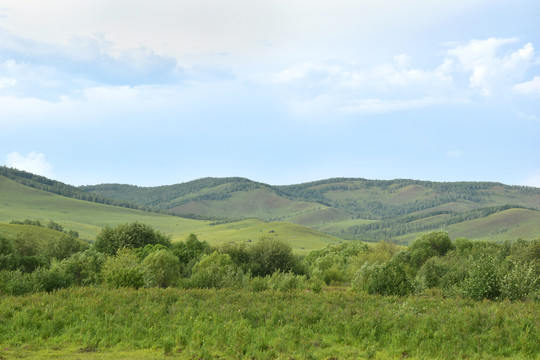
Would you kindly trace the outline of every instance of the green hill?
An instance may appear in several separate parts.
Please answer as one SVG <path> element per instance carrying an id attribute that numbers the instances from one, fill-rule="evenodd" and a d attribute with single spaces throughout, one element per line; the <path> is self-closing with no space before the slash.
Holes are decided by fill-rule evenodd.
<path id="1" fill-rule="evenodd" d="M 268 221 L 284 221 L 298 224 L 341 237 L 371 241 L 396 238 L 409 238 L 420 232 L 434 230 L 489 216 L 495 212 L 514 208 L 521 209 L 540 210 L 540 188 L 512 186 L 488 182 L 463 182 L 445 183 L 411 180 L 375 180 L 340 178 L 286 186 L 272 186 L 240 178 L 206 178 L 182 184 L 149 188 L 115 184 L 110 184 L 82 187 L 81 189 L 98 195 L 158 208 L 180 214 L 194 214 L 205 217 L 230 218 L 256 218 Z M 501 234 L 506 233 L 511 236 L 510 228 L 521 222 L 520 218 L 513 218 L 514 223 L 509 223 L 497 231 Z M 527 227 L 522 236 L 537 238 L 540 234 L 535 227 Z M 470 233 L 476 238 L 486 238 L 491 231 L 483 227 L 478 231 Z"/>
<path id="2" fill-rule="evenodd" d="M 90 240 L 94 239 L 102 227 L 137 221 L 146 223 L 166 234 L 171 234 L 174 240 L 183 240 L 189 233 L 196 233 L 201 240 L 207 240 L 212 243 L 235 241 L 257 240 L 267 227 L 280 228 L 279 234 L 280 238 L 289 241 L 294 250 L 318 249 L 329 243 L 342 240 L 329 235 L 314 231 L 308 228 L 292 224 L 274 224 L 261 221 L 253 221 L 245 220 L 228 224 L 214 225 L 211 221 L 190 219 L 174 216 L 90 202 L 60 195 L 23 185 L 6 177 L 0 175 L 0 223 L 6 224 L 13 220 L 22 220 L 27 219 L 38 220 L 43 223 L 53 220 L 65 228 L 79 232 L 81 238 Z M 234 226 L 245 229 L 237 234 L 225 231 L 228 226 Z"/>

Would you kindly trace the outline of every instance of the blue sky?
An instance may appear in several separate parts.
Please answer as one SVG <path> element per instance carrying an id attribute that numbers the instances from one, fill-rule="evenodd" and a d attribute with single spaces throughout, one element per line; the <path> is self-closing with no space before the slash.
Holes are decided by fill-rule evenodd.
<path id="1" fill-rule="evenodd" d="M 201 0 L 197 1 L 139 0 L 62 0 L 38 1 L 0 0 L 0 163 L 77 185 L 115 182 L 147 186 L 179 183 L 203 177 L 240 176 L 271 184 L 290 184 L 335 177 L 359 177 L 373 179 L 406 178 L 439 181 L 490 181 L 540 187 L 540 3 L 536 0 L 431 0 L 304 1 Z"/>

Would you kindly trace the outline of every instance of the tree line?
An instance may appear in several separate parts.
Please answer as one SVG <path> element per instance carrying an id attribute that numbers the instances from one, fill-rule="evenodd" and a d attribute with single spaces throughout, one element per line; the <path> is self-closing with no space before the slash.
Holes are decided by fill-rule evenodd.
<path id="1" fill-rule="evenodd" d="M 315 292 L 323 291 L 327 286 L 342 286 L 351 290 L 373 294 L 399 296 L 437 292 L 445 296 L 497 300 L 503 299 L 540 301 L 540 240 L 518 240 L 498 243 L 460 238 L 452 241 L 446 232 L 439 231 L 423 234 L 407 247 L 385 242 L 369 245 L 356 241 L 331 245 L 303 256 L 294 254 L 290 245 L 269 234 L 251 244 L 235 243 L 213 246 L 191 234 L 184 241 L 174 242 L 167 236 L 145 224 L 135 222 L 102 229 L 92 246 L 67 235 L 40 248 L 22 235 L 12 238 L 0 234 L 0 293 L 18 295 L 39 291 L 49 291 L 74 286 L 130 287 L 137 289 L 143 287 L 219 288 L 249 289 L 253 291 L 306 289 Z"/>

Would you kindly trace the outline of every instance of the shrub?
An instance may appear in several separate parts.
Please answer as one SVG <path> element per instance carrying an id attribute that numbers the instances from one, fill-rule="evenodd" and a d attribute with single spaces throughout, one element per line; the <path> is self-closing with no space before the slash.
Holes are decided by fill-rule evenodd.
<path id="1" fill-rule="evenodd" d="M 431 257 L 444 255 L 453 248 L 451 240 L 446 232 L 439 231 L 435 231 L 427 234 L 423 234 L 412 243 L 408 249 L 411 255 L 411 263 L 418 269 Z"/>
<path id="2" fill-rule="evenodd" d="M 34 276 L 32 274 L 24 273 L 19 270 L 9 271 L 3 269 L 0 273 L 0 294 L 15 295 L 21 295 L 37 291 L 38 287 L 36 284 Z"/>
<path id="3" fill-rule="evenodd" d="M 367 282 L 367 289 L 370 294 L 393 295 L 403 296 L 409 294 L 412 290 L 412 286 L 404 270 L 400 264 L 395 261 L 391 261 L 383 265 L 374 265 Z"/>
<path id="4" fill-rule="evenodd" d="M 171 244 L 170 237 L 166 236 L 155 230 L 151 226 L 137 222 L 129 224 L 123 224 L 112 228 L 108 226 L 102 229 L 96 239 L 95 248 L 99 251 L 113 256 L 120 248 L 138 248 L 143 247 L 148 244 L 154 245 L 157 244 L 161 244 L 169 247 Z"/>
<path id="5" fill-rule="evenodd" d="M 475 300 L 480 300 L 485 299 L 496 300 L 500 294 L 500 281 L 494 256 L 490 254 L 482 254 L 477 258 L 468 272 L 467 276 L 463 282 L 462 290 L 465 296 Z"/>
<path id="6" fill-rule="evenodd" d="M 49 243 L 45 252 L 49 258 L 54 258 L 58 260 L 62 260 L 67 258 L 74 254 L 85 250 L 89 248 L 89 245 L 76 238 L 72 236 L 67 235 L 63 235 L 58 239 Z"/>
<path id="7" fill-rule="evenodd" d="M 194 265 L 191 278 L 193 285 L 200 288 L 221 288 L 231 284 L 231 279 L 235 277 L 237 270 L 235 265 L 228 254 L 219 254 L 217 251 L 209 255 L 204 255 L 199 262 Z"/>
<path id="8" fill-rule="evenodd" d="M 107 259 L 106 255 L 93 249 L 89 249 L 85 251 L 73 254 L 70 258 L 66 259 L 62 262 L 66 272 L 72 279 L 73 283 L 77 285 L 93 285 L 101 283 L 101 271 L 104 264 Z"/>
<path id="9" fill-rule="evenodd" d="M 255 276 L 263 276 L 270 275 L 277 271 L 288 272 L 292 270 L 295 266 L 295 259 L 290 245 L 280 240 L 273 237 L 262 237 L 259 241 L 254 244 L 250 249 L 251 267 L 250 265 L 251 271 Z"/>
<path id="10" fill-rule="evenodd" d="M 14 253 L 14 249 L 12 240 L 6 236 L 0 233 L 0 270 L 11 270 L 15 269 L 16 261 Z"/>
<path id="11" fill-rule="evenodd" d="M 185 242 L 177 242 L 172 245 L 172 252 L 179 258 L 181 267 L 182 274 L 187 277 L 191 276 L 192 269 L 195 264 L 200 260 L 203 254 L 210 254 L 211 248 L 206 241 L 199 241 L 195 234 L 191 234 L 187 237 Z"/>
<path id="12" fill-rule="evenodd" d="M 439 258 L 429 258 L 419 270 L 417 274 L 417 278 L 423 288 L 429 288 L 438 287 L 440 283 L 441 278 L 445 275 L 449 268 L 441 262 Z"/>
<path id="13" fill-rule="evenodd" d="M 510 268 L 501 278 L 500 283 L 501 298 L 507 298 L 511 300 L 524 300 L 537 291 L 540 287 L 540 276 L 535 273 L 535 264 L 532 262 L 525 262 L 527 263 L 511 261 Z"/>
<path id="14" fill-rule="evenodd" d="M 136 289 L 144 285 L 143 272 L 139 263 L 139 259 L 133 250 L 125 248 L 119 250 L 116 256 L 109 257 L 104 264 L 102 270 L 103 281 L 110 286 L 115 288 L 124 287 L 131 287 Z"/>
<path id="15" fill-rule="evenodd" d="M 174 254 L 167 250 L 162 249 L 150 253 L 147 257 L 145 257 L 141 264 L 144 272 L 144 278 L 145 286 L 150 287 L 158 286 L 159 287 L 166 287 L 173 286 L 179 277 L 180 275 L 180 261 Z"/>
<path id="16" fill-rule="evenodd" d="M 304 276 L 296 275 L 292 273 L 288 272 L 289 273 L 283 273 L 279 271 L 275 271 L 268 279 L 268 283 L 269 289 L 273 290 L 282 291 L 288 291 L 300 288 L 302 287 L 305 280 Z"/>
<path id="17" fill-rule="evenodd" d="M 42 291 L 50 292 L 58 289 L 70 287 L 72 281 L 69 276 L 66 272 L 64 267 L 58 262 L 54 262 L 49 269 L 42 267 L 33 272 L 32 275 L 35 279 L 36 288 Z"/>

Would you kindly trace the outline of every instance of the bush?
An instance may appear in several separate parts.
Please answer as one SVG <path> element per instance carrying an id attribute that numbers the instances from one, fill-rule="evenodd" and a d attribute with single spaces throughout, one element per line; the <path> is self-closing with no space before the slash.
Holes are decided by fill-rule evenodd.
<path id="1" fill-rule="evenodd" d="M 480 300 L 485 299 L 496 300 L 500 294 L 500 280 L 497 273 L 498 271 L 494 256 L 490 254 L 481 254 L 475 261 L 469 271 L 463 283 L 462 289 L 465 296 L 475 300 Z"/>
<path id="2" fill-rule="evenodd" d="M 101 252 L 111 255 L 115 255 L 118 250 L 124 248 L 138 248 L 143 247 L 148 244 L 154 245 L 159 244 L 169 247 L 171 244 L 170 237 L 166 236 L 155 230 L 151 226 L 137 222 L 133 222 L 135 223 L 119 225 L 113 228 L 108 226 L 102 229 L 96 238 L 95 249 Z"/>
<path id="3" fill-rule="evenodd" d="M 145 286 L 149 287 L 153 287 L 157 286 L 162 288 L 172 286 L 175 284 L 180 275 L 180 261 L 174 254 L 167 250 L 161 249 L 150 253 L 141 263 L 144 274 L 144 278 Z"/>
<path id="4" fill-rule="evenodd" d="M 306 277 L 287 272 L 289 273 L 283 273 L 279 271 L 275 271 L 268 279 L 268 283 L 269 289 L 273 290 L 282 291 L 290 291 L 296 289 L 302 288 Z"/>
<path id="5" fill-rule="evenodd" d="M 448 267 L 441 262 L 439 258 L 429 258 L 419 270 L 417 274 L 417 278 L 419 282 L 423 288 L 429 288 L 438 287 L 440 283 L 441 279 L 446 273 L 448 271 Z"/>
<path id="6" fill-rule="evenodd" d="M 290 245 L 280 240 L 273 237 L 263 237 L 250 248 L 251 272 L 256 276 L 263 276 L 270 275 L 277 271 L 284 272 L 288 272 L 294 269 L 296 260 L 292 252 L 292 249 Z"/>
<path id="7" fill-rule="evenodd" d="M 102 276 L 105 283 L 112 287 L 118 288 L 121 287 L 131 287 L 136 289 L 142 287 L 144 284 L 144 275 L 140 265 L 138 257 L 132 249 L 123 248 L 119 250 L 116 256 L 109 257 L 104 264 L 102 270 Z"/>
<path id="8" fill-rule="evenodd" d="M 436 231 L 427 234 L 423 234 L 412 243 L 409 247 L 412 265 L 418 269 L 431 257 L 438 256 L 444 256 L 447 252 L 453 248 L 451 240 L 446 232 Z"/>
<path id="9" fill-rule="evenodd" d="M 367 289 L 369 294 L 394 295 L 403 296 L 409 294 L 412 290 L 412 285 L 407 276 L 407 275 L 401 265 L 395 261 L 391 261 L 383 265 L 374 265 L 367 282 Z"/>
<path id="10" fill-rule="evenodd" d="M 195 264 L 200 260 L 203 254 L 208 254 L 211 252 L 211 248 L 207 242 L 203 241 L 199 241 L 195 234 L 191 234 L 187 237 L 185 242 L 177 242 L 172 245 L 172 252 L 179 258 L 181 266 L 182 275 L 187 277 L 191 276 L 192 269 Z"/>
<path id="11" fill-rule="evenodd" d="M 535 273 L 535 262 L 525 262 L 527 263 L 512 261 L 510 265 L 510 269 L 501 278 L 500 284 L 501 298 L 507 298 L 513 301 L 516 300 L 524 300 L 540 289 L 540 276 Z"/>
<path id="12" fill-rule="evenodd" d="M 35 279 L 36 288 L 41 291 L 51 292 L 58 289 L 70 287 L 72 281 L 69 276 L 66 272 L 64 267 L 58 262 L 54 262 L 49 269 L 41 267 L 32 273 L 32 275 Z"/>
<path id="13" fill-rule="evenodd" d="M 85 250 L 89 248 L 89 245 L 76 238 L 72 236 L 67 235 L 63 235 L 58 239 L 52 242 L 47 246 L 46 253 L 49 258 L 54 258 L 58 260 L 62 260 L 67 258 L 74 254 Z"/>
<path id="14" fill-rule="evenodd" d="M 200 288 L 222 288 L 228 286 L 235 285 L 233 280 L 237 277 L 237 269 L 234 263 L 228 254 L 219 254 L 217 251 L 209 255 L 204 255 L 199 262 L 194 265 L 191 278 L 193 285 Z"/>
<path id="15" fill-rule="evenodd" d="M 37 291 L 38 287 L 35 281 L 35 277 L 30 274 L 21 272 L 20 270 L 16 270 L 12 271 L 2 270 L 0 273 L 0 294 L 13 295 L 21 295 Z"/>
<path id="16" fill-rule="evenodd" d="M 77 285 L 95 285 L 101 283 L 101 271 L 104 264 L 107 259 L 106 255 L 93 249 L 90 249 L 83 252 L 76 253 L 69 258 L 64 260 L 62 263 L 67 274 L 72 278 L 72 282 Z"/>
<path id="17" fill-rule="evenodd" d="M 0 233 L 0 270 L 11 270 L 15 269 L 16 265 L 16 261 L 14 253 L 14 249 L 12 240 L 6 236 Z"/>

